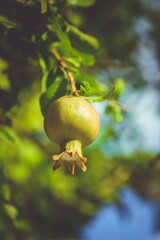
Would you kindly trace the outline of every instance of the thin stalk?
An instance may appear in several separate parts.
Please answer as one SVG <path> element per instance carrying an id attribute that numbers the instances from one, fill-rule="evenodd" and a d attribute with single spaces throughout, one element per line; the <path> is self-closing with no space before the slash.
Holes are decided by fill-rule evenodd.
<path id="1" fill-rule="evenodd" d="M 73 95 L 78 96 L 79 96 L 77 92 L 77 91 L 73 75 L 72 74 L 68 69 L 66 64 L 63 58 L 59 55 L 55 49 L 51 48 L 51 51 L 52 53 L 59 63 L 59 64 L 62 68 L 66 70 L 68 77 L 69 81 L 70 79 L 71 87 L 71 91 Z"/>

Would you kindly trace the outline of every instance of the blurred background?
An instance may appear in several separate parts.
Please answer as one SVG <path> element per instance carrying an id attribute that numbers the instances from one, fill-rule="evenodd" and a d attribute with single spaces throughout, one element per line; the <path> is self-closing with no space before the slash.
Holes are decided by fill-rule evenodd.
<path id="1" fill-rule="evenodd" d="M 59 147 L 48 140 L 43 129 L 43 117 L 40 110 L 39 101 L 41 90 L 42 71 L 35 56 L 34 44 L 28 45 L 24 37 L 28 37 L 32 28 L 28 14 L 32 9 L 30 5 L 23 11 L 25 5 L 33 1 L 13 0 L 7 0 L 0 8 L 0 38 L 0 240 L 24 239 L 31 240 L 99 240 L 160 240 L 160 234 L 160 82 L 160 0 L 124 0 L 52 1 L 55 5 L 59 3 L 65 19 L 87 33 L 97 38 L 100 44 L 100 50 L 95 63 L 91 69 L 84 67 L 79 78 L 86 79 L 86 74 L 95 79 L 99 86 L 104 89 L 116 82 L 120 86 L 121 94 L 118 100 L 124 110 L 123 113 L 111 107 L 108 101 L 93 104 L 100 117 L 101 125 L 100 134 L 95 142 L 83 150 L 83 156 L 87 157 L 87 170 L 85 174 L 76 168 L 75 176 L 71 176 L 65 165 L 53 173 L 52 166 L 52 155 L 59 152 Z M 11 23 L 7 23 L 4 15 L 22 22 L 26 29 L 20 33 L 15 31 Z M 6 25 L 10 32 L 6 34 Z M 108 114 L 114 110 L 114 114 Z"/>

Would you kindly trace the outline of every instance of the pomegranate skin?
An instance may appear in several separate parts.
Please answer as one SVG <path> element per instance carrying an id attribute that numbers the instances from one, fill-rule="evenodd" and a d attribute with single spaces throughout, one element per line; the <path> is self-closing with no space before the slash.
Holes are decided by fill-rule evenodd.
<path id="1" fill-rule="evenodd" d="M 88 145 L 92 143 L 97 137 L 99 132 L 100 126 L 100 122 L 98 114 L 94 108 L 91 104 L 81 97 L 75 96 L 63 96 L 52 103 L 48 109 L 45 115 L 44 122 L 44 128 L 47 135 L 49 139 L 53 142 L 59 143 L 60 145 L 64 144 L 69 141 L 73 140 L 77 140 L 81 142 L 83 147 Z"/>

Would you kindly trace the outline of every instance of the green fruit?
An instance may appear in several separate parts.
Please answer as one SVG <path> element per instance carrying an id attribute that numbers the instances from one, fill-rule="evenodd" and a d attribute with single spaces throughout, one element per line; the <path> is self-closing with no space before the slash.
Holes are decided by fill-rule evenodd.
<path id="1" fill-rule="evenodd" d="M 57 161 L 53 169 L 55 170 L 61 166 L 65 162 L 66 162 L 72 174 L 74 174 L 75 162 L 85 173 L 86 169 L 85 163 L 87 159 L 82 156 L 81 148 L 90 144 L 97 138 L 99 132 L 100 126 L 100 122 L 99 117 L 93 106 L 81 97 L 75 96 L 63 96 L 52 103 L 48 109 L 45 115 L 44 122 L 44 128 L 47 135 L 50 140 L 59 144 L 60 144 L 62 153 L 59 155 L 54 155 L 52 159 Z"/>

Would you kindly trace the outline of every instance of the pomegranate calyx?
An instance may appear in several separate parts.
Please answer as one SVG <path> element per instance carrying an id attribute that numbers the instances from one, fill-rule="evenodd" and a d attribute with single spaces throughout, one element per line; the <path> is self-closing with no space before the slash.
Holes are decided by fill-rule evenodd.
<path id="1" fill-rule="evenodd" d="M 53 155 L 53 160 L 56 161 L 55 166 L 54 164 L 53 170 L 55 170 L 62 166 L 64 163 L 65 161 L 71 173 L 74 174 L 75 164 L 76 163 L 80 169 L 84 172 L 85 172 L 87 168 L 86 167 L 84 163 L 87 161 L 87 158 L 84 158 L 82 155 L 81 148 L 81 144 L 79 141 L 75 140 L 71 141 L 70 141 L 64 144 L 62 144 L 61 148 L 63 149 L 61 154 L 57 155 Z"/>

